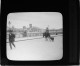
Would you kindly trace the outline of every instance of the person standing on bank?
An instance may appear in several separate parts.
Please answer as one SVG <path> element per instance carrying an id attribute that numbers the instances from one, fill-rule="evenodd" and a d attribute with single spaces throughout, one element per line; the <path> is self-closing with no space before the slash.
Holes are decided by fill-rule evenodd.
<path id="1" fill-rule="evenodd" d="M 15 39 L 15 33 L 14 35 L 12 29 L 9 34 L 9 42 L 11 50 L 12 48 L 11 44 L 15 47 L 14 43 Z"/>

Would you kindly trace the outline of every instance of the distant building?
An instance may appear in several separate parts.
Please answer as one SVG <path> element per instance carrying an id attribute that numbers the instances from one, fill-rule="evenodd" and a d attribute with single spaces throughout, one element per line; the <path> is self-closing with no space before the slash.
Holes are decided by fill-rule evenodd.
<path id="1" fill-rule="evenodd" d="M 63 33 L 63 29 L 62 28 L 60 29 L 53 29 L 49 30 L 50 34 L 62 34 Z"/>
<path id="2" fill-rule="evenodd" d="M 63 34 L 63 29 L 58 29 L 56 32 L 59 34 Z"/>
<path id="3" fill-rule="evenodd" d="M 9 31 L 10 29 L 14 31 L 14 35 L 15 34 L 17 38 L 23 37 L 27 37 L 38 36 L 42 36 L 43 34 L 46 30 L 47 29 L 42 29 L 38 27 L 34 26 L 31 24 L 29 24 L 29 27 L 24 26 L 21 28 L 15 28 L 13 25 L 11 28 L 7 27 L 7 38 L 9 34 Z M 63 29 L 49 29 L 49 33 L 52 35 L 57 34 L 62 34 L 63 33 Z"/>
<path id="4" fill-rule="evenodd" d="M 37 27 L 31 25 L 33 24 L 29 24 L 29 28 L 27 28 L 27 36 L 41 36 L 42 34 L 42 29 L 41 29 Z"/>
<path id="5" fill-rule="evenodd" d="M 38 36 L 42 36 L 42 34 L 44 30 L 38 27 L 32 26 L 32 24 L 29 24 L 29 27 L 27 29 L 26 26 L 23 26 L 23 28 L 14 28 L 14 26 L 11 28 L 14 32 L 17 38 L 20 37 L 25 37 Z M 9 30 L 9 28 L 6 29 Z"/>

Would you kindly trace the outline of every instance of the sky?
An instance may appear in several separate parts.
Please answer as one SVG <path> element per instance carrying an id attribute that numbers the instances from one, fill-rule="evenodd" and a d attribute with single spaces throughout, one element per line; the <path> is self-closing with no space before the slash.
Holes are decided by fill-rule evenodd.
<path id="1" fill-rule="evenodd" d="M 17 28 L 22 28 L 24 26 L 29 27 L 29 24 L 33 24 L 31 25 L 44 29 L 47 27 L 49 27 L 49 29 L 56 29 L 63 28 L 63 18 L 61 13 L 57 12 L 17 12 L 13 13 L 9 13 L 7 16 L 7 23 L 10 21 L 11 22 L 11 26 L 13 26 Z M 7 25 L 8 25 L 9 24 L 7 24 Z"/>

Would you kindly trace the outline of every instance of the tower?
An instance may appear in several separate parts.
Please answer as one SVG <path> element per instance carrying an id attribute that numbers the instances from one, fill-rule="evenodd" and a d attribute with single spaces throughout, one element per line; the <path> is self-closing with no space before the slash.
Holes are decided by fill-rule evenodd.
<path id="1" fill-rule="evenodd" d="M 29 27 L 32 28 L 32 24 L 29 24 Z"/>

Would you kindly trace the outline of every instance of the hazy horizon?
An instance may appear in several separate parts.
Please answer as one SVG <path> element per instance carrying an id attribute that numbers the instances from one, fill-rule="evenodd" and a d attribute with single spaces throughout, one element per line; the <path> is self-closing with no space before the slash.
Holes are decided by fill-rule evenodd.
<path id="1" fill-rule="evenodd" d="M 7 23 L 10 21 L 11 22 L 11 26 L 14 26 L 15 28 L 22 28 L 23 26 L 29 27 L 29 24 L 32 24 L 32 26 L 36 26 L 36 27 L 42 28 L 42 29 L 45 29 L 46 27 L 49 27 L 49 29 L 60 29 L 60 28 L 63 28 L 63 22 L 62 21 L 63 21 L 62 15 L 59 13 L 58 12 L 16 12 L 16 13 L 10 13 L 10 14 L 8 14 L 8 16 L 7 16 Z M 7 25 L 9 25 L 7 24 Z"/>

